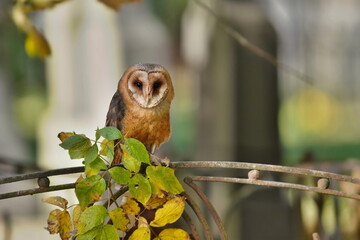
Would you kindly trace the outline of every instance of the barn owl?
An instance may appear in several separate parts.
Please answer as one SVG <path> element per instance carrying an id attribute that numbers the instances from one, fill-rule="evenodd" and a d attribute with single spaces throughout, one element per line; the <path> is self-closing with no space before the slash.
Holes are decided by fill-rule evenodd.
<path id="1" fill-rule="evenodd" d="M 106 126 L 110 126 L 117 127 L 126 138 L 134 138 L 142 142 L 150 153 L 153 153 L 162 143 L 167 141 L 170 135 L 170 118 L 169 114 L 170 106 L 174 96 L 174 90 L 170 76 L 165 68 L 156 64 L 137 64 L 128 68 L 118 82 L 118 87 L 111 101 L 106 120 Z M 115 150 L 114 159 L 112 164 L 117 164 L 121 162 L 122 151 L 115 141 Z"/>

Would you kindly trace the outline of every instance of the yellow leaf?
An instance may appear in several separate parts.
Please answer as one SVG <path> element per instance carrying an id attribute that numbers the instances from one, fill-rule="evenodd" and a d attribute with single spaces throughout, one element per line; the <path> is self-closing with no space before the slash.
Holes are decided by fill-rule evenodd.
<path id="1" fill-rule="evenodd" d="M 137 202 L 132 198 L 127 198 L 127 199 L 126 203 L 122 205 L 122 207 L 125 211 L 127 214 L 132 215 L 138 215 L 140 211 L 140 208 L 138 202 Z"/>
<path id="2" fill-rule="evenodd" d="M 62 208 L 65 209 L 67 208 L 68 201 L 65 199 L 59 196 L 51 196 L 53 197 L 49 197 L 42 199 L 43 202 L 51 204 Z"/>
<path id="3" fill-rule="evenodd" d="M 126 230 L 127 232 L 127 225 L 128 225 L 130 221 L 128 217 L 126 215 L 125 211 L 121 208 L 116 208 L 109 212 L 109 215 L 112 221 L 114 226 L 118 229 L 125 232 Z"/>
<path id="4" fill-rule="evenodd" d="M 146 209 L 150 209 L 149 210 L 158 208 L 160 206 L 164 205 L 164 204 L 168 199 L 164 197 L 164 195 L 153 194 L 149 200 L 148 201 L 145 207 Z"/>
<path id="5" fill-rule="evenodd" d="M 188 233 L 181 229 L 171 228 L 167 229 L 166 229 L 161 232 L 158 237 L 153 240 L 190 240 L 190 237 Z"/>
<path id="6" fill-rule="evenodd" d="M 185 206 L 185 198 L 183 197 L 176 197 L 166 202 L 163 206 L 163 208 L 161 208 L 156 211 L 154 220 L 150 222 L 150 225 L 154 227 L 161 227 L 166 225 L 170 223 L 173 223 L 178 220 L 181 216 L 184 210 Z"/>
<path id="7" fill-rule="evenodd" d="M 145 218 L 140 216 L 138 219 L 138 228 L 142 228 L 149 227 L 149 225 L 146 219 Z"/>
<path id="8" fill-rule="evenodd" d="M 71 136 L 72 136 L 76 135 L 72 132 L 60 132 L 57 137 L 62 141 L 60 142 L 63 142 L 68 138 Z"/>
<path id="9" fill-rule="evenodd" d="M 114 141 L 112 140 L 105 139 L 101 142 L 100 147 L 101 147 L 99 153 L 100 155 L 107 156 L 107 151 L 108 153 L 109 149 L 108 147 L 114 148 Z"/>
<path id="10" fill-rule="evenodd" d="M 82 210 L 81 206 L 80 205 L 76 205 L 76 206 L 73 210 L 73 220 L 74 228 L 77 230 L 79 226 L 80 220 L 81 215 L 83 211 Z"/>
<path id="11" fill-rule="evenodd" d="M 150 230 L 150 228 L 148 227 L 141 227 L 143 228 L 139 228 L 135 230 L 129 238 L 129 240 L 150 240 L 151 235 Z"/>
<path id="12" fill-rule="evenodd" d="M 109 7 L 115 10 L 116 10 L 122 5 L 125 3 L 132 2 L 138 2 L 142 0 L 97 0 L 103 3 Z"/>
<path id="13" fill-rule="evenodd" d="M 69 213 L 67 212 L 69 211 L 62 211 L 62 212 L 59 216 L 59 222 L 60 226 L 59 233 L 62 240 L 66 240 L 70 238 L 71 237 L 72 227 L 71 218 Z"/>
<path id="14" fill-rule="evenodd" d="M 32 28 L 28 33 L 25 42 L 25 49 L 29 56 L 34 57 L 38 57 L 42 59 L 43 59 L 52 53 L 49 45 L 47 41 L 44 36 L 39 33 L 35 28 Z"/>
<path id="15" fill-rule="evenodd" d="M 48 230 L 50 234 L 55 234 L 59 232 L 59 225 L 58 216 L 61 212 L 62 211 L 58 209 L 54 209 L 56 210 L 51 211 L 48 218 L 47 223 L 48 223 L 47 230 Z"/>
<path id="16" fill-rule="evenodd" d="M 48 225 L 47 230 L 51 233 L 49 234 L 54 234 L 59 233 L 62 240 L 66 240 L 70 238 L 71 237 L 72 225 L 70 215 L 66 210 L 62 211 L 58 209 L 54 209 L 56 210 L 51 211 L 48 218 Z"/>
<path id="17" fill-rule="evenodd" d="M 82 182 L 80 181 L 84 180 L 84 178 L 82 174 L 77 178 L 76 183 Z"/>

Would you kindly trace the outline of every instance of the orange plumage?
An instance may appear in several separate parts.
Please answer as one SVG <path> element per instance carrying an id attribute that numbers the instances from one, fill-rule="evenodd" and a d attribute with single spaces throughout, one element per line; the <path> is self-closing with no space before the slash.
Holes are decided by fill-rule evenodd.
<path id="1" fill-rule="evenodd" d="M 159 147 L 162 143 L 167 141 L 170 135 L 170 114 L 169 116 L 171 102 L 174 96 L 174 90 L 170 76 L 166 69 L 159 65 L 153 64 L 136 64 L 126 70 L 118 84 L 118 88 L 112 99 L 107 116 L 106 126 L 113 126 L 118 128 L 126 138 L 134 138 L 142 142 L 148 150 L 153 153 L 155 149 Z M 118 145 L 115 149 L 115 154 L 113 164 L 121 163 L 121 150 Z"/>

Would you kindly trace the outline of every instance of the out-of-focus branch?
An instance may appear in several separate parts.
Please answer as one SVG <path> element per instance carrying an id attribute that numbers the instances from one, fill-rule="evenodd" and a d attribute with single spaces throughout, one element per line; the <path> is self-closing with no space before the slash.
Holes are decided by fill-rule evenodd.
<path id="1" fill-rule="evenodd" d="M 250 51 L 254 54 L 263 59 L 267 61 L 276 67 L 284 70 L 288 72 L 303 81 L 309 84 L 313 83 L 312 79 L 307 75 L 280 61 L 269 53 L 254 44 L 228 24 L 224 17 L 219 15 L 206 4 L 199 0 L 194 0 L 195 4 L 196 3 L 202 8 L 215 18 L 217 22 L 222 26 L 224 30 L 242 46 Z"/>

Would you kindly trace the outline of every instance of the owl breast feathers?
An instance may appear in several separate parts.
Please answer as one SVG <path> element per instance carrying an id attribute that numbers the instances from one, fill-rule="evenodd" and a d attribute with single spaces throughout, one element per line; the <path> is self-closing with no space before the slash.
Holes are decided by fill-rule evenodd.
<path id="1" fill-rule="evenodd" d="M 127 69 L 119 81 L 117 90 L 112 98 L 107 115 L 106 126 L 110 126 L 117 127 L 123 134 L 126 138 L 134 138 L 142 142 L 152 154 L 162 143 L 167 141 L 170 135 L 170 118 L 169 114 L 171 102 L 174 96 L 174 91 L 171 79 L 169 74 L 165 68 L 159 65 L 153 64 L 137 64 Z M 115 152 L 113 164 L 121 163 L 122 151 L 117 141 L 115 141 Z"/>

